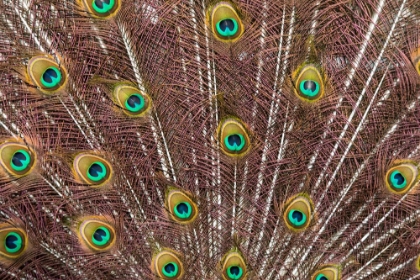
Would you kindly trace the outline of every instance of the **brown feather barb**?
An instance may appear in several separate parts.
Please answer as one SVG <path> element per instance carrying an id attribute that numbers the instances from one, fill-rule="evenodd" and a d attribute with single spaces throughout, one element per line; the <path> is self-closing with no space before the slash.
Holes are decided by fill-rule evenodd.
<path id="1" fill-rule="evenodd" d="M 328 0 L 322 1 L 246 0 L 0 0 L 0 279 L 106 279 L 345 280 L 412 280 L 420 278 L 420 0 Z"/>

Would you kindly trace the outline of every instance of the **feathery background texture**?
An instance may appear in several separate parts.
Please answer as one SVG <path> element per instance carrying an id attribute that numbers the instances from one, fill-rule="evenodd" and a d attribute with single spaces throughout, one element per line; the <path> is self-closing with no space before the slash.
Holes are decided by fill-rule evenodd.
<path id="1" fill-rule="evenodd" d="M 420 193 L 417 185 L 420 175 L 420 0 L 247 1 L 169 0 L 0 0 L 0 279 L 302 279 L 321 280 L 346 279 L 420 279 Z"/>

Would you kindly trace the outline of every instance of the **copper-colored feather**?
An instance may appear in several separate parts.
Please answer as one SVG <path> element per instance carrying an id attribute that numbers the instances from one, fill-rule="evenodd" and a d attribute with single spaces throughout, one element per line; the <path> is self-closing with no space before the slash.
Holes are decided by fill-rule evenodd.
<path id="1" fill-rule="evenodd" d="M 416 0 L 287 1 L 283 0 L 236 1 L 98 0 L 90 1 L 0 0 L 0 279 L 316 279 L 420 279 L 420 171 L 420 2 Z"/>

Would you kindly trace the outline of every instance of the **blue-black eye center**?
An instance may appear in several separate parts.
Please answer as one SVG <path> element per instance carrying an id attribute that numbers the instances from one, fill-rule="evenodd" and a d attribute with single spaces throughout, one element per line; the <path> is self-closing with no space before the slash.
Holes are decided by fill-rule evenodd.
<path id="1" fill-rule="evenodd" d="M 309 90 L 313 92 L 315 92 L 317 88 L 317 86 L 315 82 L 310 80 L 306 80 L 304 83 L 304 88 L 305 90 Z"/>
<path id="2" fill-rule="evenodd" d="M 44 72 L 43 77 L 44 81 L 48 83 L 52 83 L 54 78 L 57 78 L 58 77 L 57 72 L 50 68 L 48 69 Z"/>
<path id="3" fill-rule="evenodd" d="M 397 181 L 398 186 L 399 185 L 403 184 L 405 180 L 402 174 L 400 173 L 398 173 L 394 175 L 394 179 L 398 180 Z"/>
<path id="4" fill-rule="evenodd" d="M 23 162 L 27 160 L 26 156 L 21 152 L 17 152 L 13 155 L 12 162 L 13 164 L 18 167 L 22 167 L 23 165 L 22 161 Z"/>
<path id="5" fill-rule="evenodd" d="M 327 278 L 324 276 L 323 276 L 318 280 L 328 280 L 328 278 Z"/>
<path id="6" fill-rule="evenodd" d="M 172 263 L 168 263 L 170 264 L 166 264 L 164 268 L 165 271 L 169 274 L 173 273 L 175 270 L 176 269 L 174 264 Z"/>
<path id="7" fill-rule="evenodd" d="M 110 4 L 110 0 L 95 0 L 95 3 L 98 8 L 102 9 L 104 4 L 104 3 L 109 5 Z"/>
<path id="8" fill-rule="evenodd" d="M 230 273 L 234 275 L 239 275 L 240 273 L 240 268 L 237 266 L 234 266 L 230 267 Z"/>
<path id="9" fill-rule="evenodd" d="M 235 145 L 240 146 L 242 141 L 239 135 L 235 134 L 228 136 L 228 142 L 231 146 L 235 146 L 233 145 L 237 144 Z"/>
<path id="10" fill-rule="evenodd" d="M 230 29 L 228 30 L 233 31 L 235 27 L 234 23 L 232 19 L 225 19 L 221 21 L 220 20 L 219 26 L 222 31 L 226 31 L 226 29 Z"/>
<path id="11" fill-rule="evenodd" d="M 7 248 L 12 249 L 12 250 L 17 248 L 19 246 L 14 242 L 18 241 L 18 238 L 14 235 L 10 235 L 8 236 L 7 236 L 5 241 L 6 245 Z"/>
<path id="12" fill-rule="evenodd" d="M 299 222 L 301 222 L 303 219 L 303 213 L 297 210 L 295 210 L 292 215 L 293 218 Z"/>
<path id="13" fill-rule="evenodd" d="M 179 203 L 176 207 L 178 212 L 181 214 L 187 214 L 188 212 L 188 207 L 186 203 Z"/>
<path id="14" fill-rule="evenodd" d="M 93 236 L 95 240 L 100 241 L 98 242 L 104 241 L 102 240 L 106 237 L 107 233 L 102 229 L 100 228 L 95 231 Z"/>
<path id="15" fill-rule="evenodd" d="M 141 104 L 141 100 L 139 96 L 135 95 L 131 95 L 128 99 L 127 101 L 128 105 L 132 108 L 135 108 Z"/>
<path id="16" fill-rule="evenodd" d="M 99 164 L 95 163 L 89 168 L 88 173 L 89 171 L 89 174 L 93 177 L 98 177 L 100 173 L 103 173 L 103 169 Z"/>

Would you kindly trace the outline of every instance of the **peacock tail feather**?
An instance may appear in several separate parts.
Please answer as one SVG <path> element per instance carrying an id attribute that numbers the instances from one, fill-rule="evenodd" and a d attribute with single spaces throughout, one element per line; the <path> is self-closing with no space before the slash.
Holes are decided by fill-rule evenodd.
<path id="1" fill-rule="evenodd" d="M 420 4 L 418 0 L 276 1 L 212 0 L 167 1 L 159 0 L 0 0 L 0 279 L 222 279 L 226 280 L 263 279 L 329 280 L 340 279 L 420 279 Z"/>

